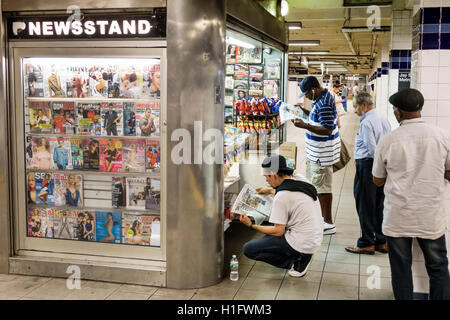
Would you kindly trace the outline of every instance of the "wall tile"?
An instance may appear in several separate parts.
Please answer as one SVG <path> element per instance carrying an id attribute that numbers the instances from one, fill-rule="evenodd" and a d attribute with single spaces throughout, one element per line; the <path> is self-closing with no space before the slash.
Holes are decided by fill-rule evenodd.
<path id="1" fill-rule="evenodd" d="M 434 84 L 438 83 L 439 69 L 439 67 L 422 67 L 421 69 L 421 73 L 419 83 L 424 84 Z"/>
<path id="2" fill-rule="evenodd" d="M 447 3 L 443 3 L 442 13 L 441 18 L 441 23 L 444 24 L 450 24 L 450 2 L 447 0 Z"/>
<path id="3" fill-rule="evenodd" d="M 430 66 L 440 66 L 439 57 L 440 59 L 440 51 L 438 50 L 425 50 L 419 52 L 419 56 L 418 65 L 423 67 Z"/>
<path id="4" fill-rule="evenodd" d="M 441 117 L 437 118 L 437 126 L 446 130 L 450 131 L 450 117 Z"/>
<path id="5" fill-rule="evenodd" d="M 435 126 L 436 124 L 437 126 L 437 118 L 435 117 L 422 117 L 422 118 L 427 124 Z"/>
<path id="6" fill-rule="evenodd" d="M 448 84 L 444 83 L 438 85 L 438 100 L 450 100 L 450 89 Z"/>
<path id="7" fill-rule="evenodd" d="M 439 54 L 440 56 L 440 67 L 443 67 L 450 66 L 450 50 L 440 50 Z"/>
<path id="8" fill-rule="evenodd" d="M 423 96 L 424 96 L 425 100 L 437 100 L 438 98 L 438 86 L 435 85 L 437 84 L 419 84 L 419 92 L 420 90 Z M 445 99 L 440 99 L 443 100 Z"/>
<path id="9" fill-rule="evenodd" d="M 440 67 L 438 73 L 438 83 L 445 84 L 450 84 L 450 67 Z"/>
<path id="10" fill-rule="evenodd" d="M 437 111 L 437 116 L 440 117 L 450 117 L 450 100 L 440 100 L 439 102 L 438 100 Z"/>
<path id="11" fill-rule="evenodd" d="M 425 100 L 425 102 L 422 111 L 422 116 L 429 117 L 435 117 L 437 114 L 437 109 L 438 101 L 436 100 Z"/>

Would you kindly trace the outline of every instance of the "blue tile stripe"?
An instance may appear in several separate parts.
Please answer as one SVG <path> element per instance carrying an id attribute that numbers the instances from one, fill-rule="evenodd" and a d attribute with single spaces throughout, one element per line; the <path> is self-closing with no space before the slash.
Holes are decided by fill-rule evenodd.
<path id="1" fill-rule="evenodd" d="M 450 7 L 426 7 L 420 9 L 413 19 L 413 28 L 412 32 L 413 36 L 413 45 L 412 43 L 413 50 L 450 50 Z M 418 32 L 418 38 L 416 35 Z"/>
<path id="2" fill-rule="evenodd" d="M 389 68 L 392 69 L 410 69 L 411 67 L 411 50 L 391 50 L 390 55 Z"/>

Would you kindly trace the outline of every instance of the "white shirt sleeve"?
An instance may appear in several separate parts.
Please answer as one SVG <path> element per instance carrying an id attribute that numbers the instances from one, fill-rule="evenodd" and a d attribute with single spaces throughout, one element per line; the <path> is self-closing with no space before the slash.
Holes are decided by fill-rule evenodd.
<path id="1" fill-rule="evenodd" d="M 382 143 L 386 140 L 382 138 L 377 146 L 375 150 L 374 160 L 372 172 L 373 177 L 380 178 L 385 178 L 387 177 L 387 173 L 384 160 L 384 152 L 385 154 L 384 147 L 384 143 Z"/>
<path id="2" fill-rule="evenodd" d="M 450 171 L 450 135 L 448 132 L 445 136 L 445 138 L 447 142 L 447 155 L 445 165 L 445 171 Z"/>

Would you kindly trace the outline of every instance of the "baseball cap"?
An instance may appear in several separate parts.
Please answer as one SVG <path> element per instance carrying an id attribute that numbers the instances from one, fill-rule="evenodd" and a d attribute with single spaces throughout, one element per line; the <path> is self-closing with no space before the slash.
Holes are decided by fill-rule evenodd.
<path id="1" fill-rule="evenodd" d="M 396 93 L 389 98 L 389 101 L 391 104 L 399 109 L 409 112 L 414 112 L 419 110 L 423 107 L 424 103 L 424 98 L 422 94 L 417 89 L 407 88 L 409 89 L 404 89 Z"/>
<path id="2" fill-rule="evenodd" d="M 261 167 L 262 165 L 262 174 L 264 175 L 268 175 L 275 174 L 281 171 L 281 172 L 285 172 L 287 174 L 291 175 L 294 171 L 293 169 L 287 166 L 287 162 L 285 158 L 283 156 L 279 155 L 271 155 L 273 156 L 266 157 L 263 161 Z"/>
<path id="3" fill-rule="evenodd" d="M 317 78 L 313 76 L 308 76 L 304 78 L 299 84 L 300 89 L 302 92 L 299 96 L 299 98 L 302 98 L 311 88 L 316 87 L 320 87 L 320 84 Z"/>

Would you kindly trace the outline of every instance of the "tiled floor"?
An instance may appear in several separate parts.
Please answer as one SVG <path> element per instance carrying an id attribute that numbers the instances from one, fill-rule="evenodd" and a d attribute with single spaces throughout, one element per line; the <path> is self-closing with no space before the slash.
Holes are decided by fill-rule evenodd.
<path id="1" fill-rule="evenodd" d="M 373 256 L 361 256 L 348 253 L 343 249 L 347 246 L 355 245 L 360 233 L 359 225 L 353 197 L 353 181 L 355 166 L 353 160 L 346 168 L 336 173 L 333 188 L 334 195 L 333 210 L 337 231 L 335 235 L 325 236 L 320 252 L 315 254 L 306 276 L 302 278 L 291 278 L 284 270 L 273 267 L 264 263 L 252 261 L 243 256 L 240 259 L 239 273 L 241 277 L 235 283 L 227 278 L 217 285 L 201 289 L 181 290 L 88 281 L 81 281 L 81 290 L 68 290 L 64 279 L 9 275 L 0 275 L 0 299 L 97 299 L 120 300 L 132 299 L 141 300 L 182 300 L 186 299 L 229 300 L 275 299 L 292 300 L 337 299 L 341 300 L 370 299 L 394 299 L 390 282 L 390 271 L 388 258 L 386 254 L 377 253 Z M 350 107 L 349 112 L 341 118 L 341 135 L 352 152 L 354 138 L 359 126 L 359 119 Z M 299 153 L 299 172 L 305 173 L 304 136 L 303 131 L 289 125 L 288 132 L 288 140 L 297 142 Z M 380 277 L 373 276 L 374 272 Z"/>

